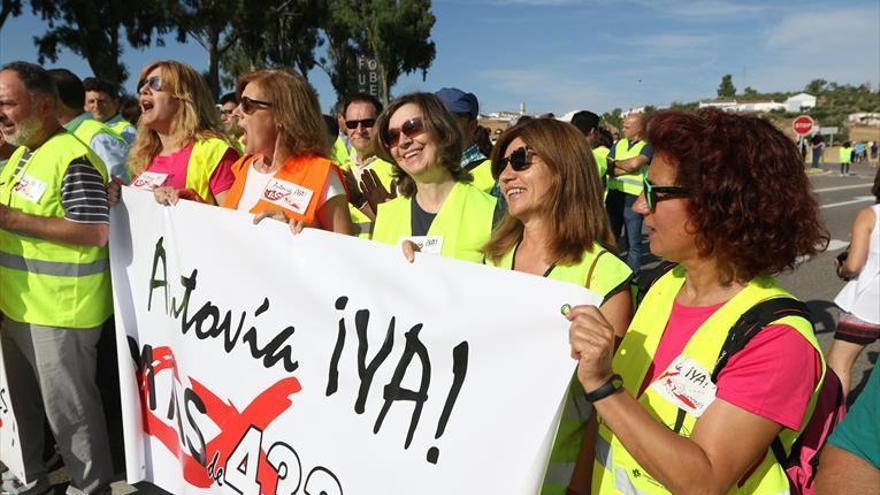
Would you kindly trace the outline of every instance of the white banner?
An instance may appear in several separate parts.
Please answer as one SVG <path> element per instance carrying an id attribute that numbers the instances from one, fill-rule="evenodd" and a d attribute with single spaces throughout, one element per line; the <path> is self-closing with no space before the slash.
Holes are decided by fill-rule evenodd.
<path id="1" fill-rule="evenodd" d="M 309 229 L 294 237 L 284 224 L 268 220 L 254 227 L 250 215 L 183 201 L 175 207 L 158 206 L 150 193 L 124 188 L 124 201 L 112 211 L 111 250 L 129 483 L 146 479 L 173 493 L 274 494 L 407 494 L 494 493 L 534 495 L 539 489 L 562 400 L 576 364 L 569 355 L 568 323 L 559 310 L 565 304 L 598 303 L 599 298 L 582 287 L 421 253 L 413 265 L 406 262 L 398 248 Z"/>
<path id="2" fill-rule="evenodd" d="M 17 422 L 14 415 L 3 355 L 2 342 L 0 342 L 0 460 L 9 470 L 13 475 L 23 482 L 27 481 L 26 479 Z"/>

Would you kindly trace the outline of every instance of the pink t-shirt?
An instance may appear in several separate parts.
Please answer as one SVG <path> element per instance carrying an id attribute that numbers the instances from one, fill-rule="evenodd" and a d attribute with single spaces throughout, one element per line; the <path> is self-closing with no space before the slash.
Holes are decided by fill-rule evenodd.
<path id="1" fill-rule="evenodd" d="M 168 174 L 161 186 L 172 187 L 176 189 L 186 189 L 186 174 L 189 160 L 195 145 L 191 143 L 178 151 L 167 155 L 156 155 L 145 171 L 157 174 Z M 237 151 L 230 147 L 223 156 L 209 181 L 209 188 L 214 196 L 230 189 L 234 181 L 234 176 L 231 169 L 232 164 L 240 157 Z"/>
<path id="2" fill-rule="evenodd" d="M 752 338 L 745 347 L 731 358 L 718 377 L 716 397 L 747 411 L 793 430 L 798 430 L 808 407 L 812 393 L 819 381 L 821 373 L 820 357 L 812 345 L 791 326 L 778 324 L 768 326 Z M 653 361 L 649 368 L 639 394 L 664 371 L 681 352 L 700 326 L 724 303 L 708 306 L 684 306 L 674 302 L 673 309 Z"/>

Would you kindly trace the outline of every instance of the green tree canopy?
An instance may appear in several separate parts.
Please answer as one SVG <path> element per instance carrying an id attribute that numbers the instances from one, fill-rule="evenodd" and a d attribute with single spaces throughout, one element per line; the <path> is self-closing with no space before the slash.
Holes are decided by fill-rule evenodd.
<path id="1" fill-rule="evenodd" d="M 725 74 L 722 78 L 721 82 L 717 90 L 717 96 L 724 98 L 733 98 L 736 94 L 736 89 L 732 82 L 732 74 Z"/>
<path id="2" fill-rule="evenodd" d="M 38 61 L 42 64 L 46 59 L 55 62 L 62 47 L 67 48 L 86 59 L 96 76 L 119 85 L 127 78 L 128 71 L 120 61 L 122 52 L 120 32 L 125 32 L 125 38 L 133 48 L 148 47 L 154 40 L 162 47 L 162 40 L 159 36 L 169 30 L 161 2 L 137 2 L 121 0 L 31 0 L 31 6 L 49 25 L 49 29 L 44 35 L 33 37 L 38 49 Z"/>
<path id="3" fill-rule="evenodd" d="M 2 0 L 2 3 L 0 3 L 0 28 L 1 30 L 7 18 L 17 16 L 21 14 L 21 7 L 22 5 L 21 0 Z"/>

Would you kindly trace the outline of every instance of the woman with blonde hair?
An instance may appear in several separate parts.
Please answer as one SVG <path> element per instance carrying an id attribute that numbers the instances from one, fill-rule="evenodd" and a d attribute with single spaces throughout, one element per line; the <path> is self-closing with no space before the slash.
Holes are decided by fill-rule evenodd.
<path id="1" fill-rule="evenodd" d="M 232 166 L 235 180 L 222 206 L 256 214 L 255 223 L 268 216 L 289 223 L 293 232 L 297 233 L 307 226 L 349 235 L 354 231 L 349 212 L 341 172 L 329 159 L 330 146 L 325 123 L 321 114 L 316 93 L 303 77 L 285 70 L 259 70 L 242 76 L 236 85 L 240 104 L 234 112 L 244 133 L 245 155 Z"/>
<path id="2" fill-rule="evenodd" d="M 502 134 L 495 146 L 491 157 L 493 175 L 497 177 L 508 211 L 484 249 L 487 264 L 586 287 L 604 299 L 598 310 L 612 323 L 617 339 L 622 338 L 631 319 L 632 307 L 629 285 L 632 271 L 615 253 L 614 240 L 604 208 L 601 183 L 592 153 L 582 134 L 572 125 L 552 119 L 542 118 L 525 121 Z M 557 495 L 586 492 L 585 477 L 591 466 L 593 434 L 587 434 L 592 408 L 585 400 L 581 385 L 573 378 L 569 388 L 541 495 Z"/>
<path id="3" fill-rule="evenodd" d="M 471 185 L 472 175 L 461 167 L 462 137 L 455 119 L 435 95 L 428 93 L 413 93 L 396 99 L 379 117 L 374 128 L 379 130 L 373 137 L 379 158 L 395 164 L 394 174 L 400 196 L 379 205 L 373 231 L 373 240 L 394 245 L 408 240 L 403 246 L 416 246 L 422 251 L 468 261 L 479 262 L 483 259 L 480 249 L 489 239 L 496 215 L 497 200 Z M 404 251 L 412 261 L 412 249 Z"/>
<path id="4" fill-rule="evenodd" d="M 129 154 L 127 164 L 133 180 L 131 185 L 136 188 L 152 190 L 160 203 L 176 203 L 178 197 L 213 204 L 220 204 L 233 181 L 231 166 L 238 157 L 238 153 L 218 129 L 217 114 L 210 91 L 202 76 L 191 67 L 176 61 L 158 61 L 147 65 L 141 73 L 137 89 L 142 113 L 138 123 L 136 140 Z"/>

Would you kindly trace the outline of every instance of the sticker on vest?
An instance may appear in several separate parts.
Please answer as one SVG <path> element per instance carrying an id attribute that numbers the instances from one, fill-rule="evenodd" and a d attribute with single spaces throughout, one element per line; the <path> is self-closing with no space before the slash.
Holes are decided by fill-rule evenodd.
<path id="1" fill-rule="evenodd" d="M 46 183 L 35 178 L 27 174 L 23 174 L 20 179 L 12 189 L 15 193 L 31 202 L 35 203 L 39 202 L 47 187 Z"/>
<path id="2" fill-rule="evenodd" d="M 423 253 L 440 255 L 441 253 L 444 238 L 441 236 L 410 236 L 401 238 L 400 242 L 408 240 L 414 243 L 419 247 L 419 251 Z"/>
<path id="3" fill-rule="evenodd" d="M 273 178 L 267 185 L 263 193 L 262 199 L 271 203 L 293 211 L 299 214 L 304 214 L 314 193 L 313 191 L 294 183 Z"/>
<path id="4" fill-rule="evenodd" d="M 131 184 L 133 188 L 145 190 L 152 190 L 162 186 L 166 181 L 169 175 L 170 174 L 165 173 L 149 172 L 145 171 L 133 180 Z"/>
<path id="5" fill-rule="evenodd" d="M 649 387 L 680 408 L 696 417 L 700 417 L 714 400 L 717 386 L 711 381 L 711 374 L 692 358 L 679 355 L 670 365 Z"/>

